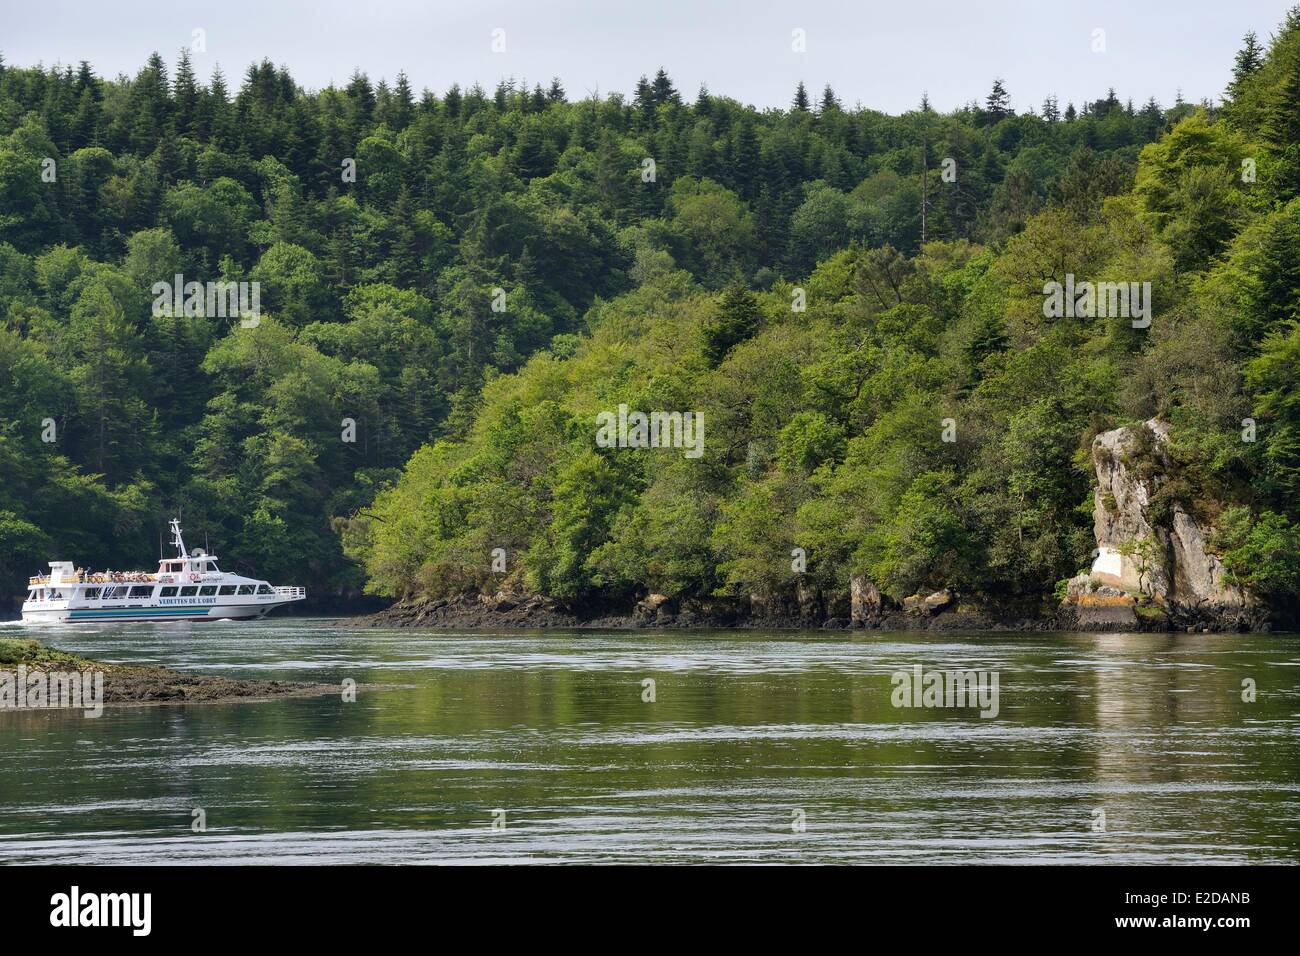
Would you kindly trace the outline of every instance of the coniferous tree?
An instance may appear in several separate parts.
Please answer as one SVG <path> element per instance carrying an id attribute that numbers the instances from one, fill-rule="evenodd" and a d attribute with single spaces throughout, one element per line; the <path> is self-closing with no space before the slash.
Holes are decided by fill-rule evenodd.
<path id="1" fill-rule="evenodd" d="M 795 94 L 792 102 L 793 110 L 800 112 L 808 112 L 810 107 L 810 101 L 804 84 L 801 80 L 797 86 Z"/>
<path id="2" fill-rule="evenodd" d="M 188 50 L 182 49 L 173 84 L 175 107 L 175 125 L 177 132 L 183 135 L 194 135 L 197 131 L 195 127 L 197 119 L 199 92 L 189 55 Z"/>
<path id="3" fill-rule="evenodd" d="M 991 122 L 996 122 L 1011 114 L 1009 95 L 1006 90 L 1001 79 L 997 78 L 994 82 L 992 89 L 986 98 L 984 110 Z"/>
<path id="4" fill-rule="evenodd" d="M 761 318 L 757 300 L 751 292 L 742 285 L 733 284 L 726 289 L 719 298 L 714 318 L 705 327 L 705 339 L 704 354 L 711 366 L 717 366 L 735 346 L 752 337 L 760 326 Z"/>
<path id="5" fill-rule="evenodd" d="M 697 114 L 703 116 L 708 116 L 712 108 L 712 100 L 709 93 L 707 85 L 702 83 L 697 94 L 696 100 L 694 104 L 694 109 Z"/>
<path id="6" fill-rule="evenodd" d="M 1226 93 L 1230 99 L 1236 99 L 1240 94 L 1247 80 L 1258 72 L 1263 63 L 1263 50 L 1258 41 L 1254 31 L 1250 31 L 1245 35 L 1242 48 L 1236 55 L 1233 71 L 1233 76 Z"/>
<path id="7" fill-rule="evenodd" d="M 652 97 L 656 106 L 671 105 L 679 105 L 681 101 L 680 95 L 673 85 L 665 70 L 661 67 L 657 72 L 652 85 Z"/>
<path id="8" fill-rule="evenodd" d="M 1263 140 L 1278 157 L 1278 168 L 1274 176 L 1273 188 L 1279 199 L 1286 200 L 1300 194 L 1300 53 L 1291 55 L 1283 65 L 1283 75 L 1264 105 L 1261 132 Z"/>
<path id="9" fill-rule="evenodd" d="M 405 71 L 400 71 L 397 76 L 394 92 L 394 101 L 392 117 L 392 124 L 395 131 L 400 131 L 407 128 L 411 122 L 415 111 L 412 91 Z"/>

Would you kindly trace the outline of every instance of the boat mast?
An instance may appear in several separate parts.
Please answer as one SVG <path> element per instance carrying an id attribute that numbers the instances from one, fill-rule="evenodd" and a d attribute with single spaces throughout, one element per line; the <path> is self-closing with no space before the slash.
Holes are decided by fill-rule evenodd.
<path id="1" fill-rule="evenodd" d="M 170 525 L 173 536 L 173 544 L 177 547 L 179 557 L 186 558 L 186 552 L 184 543 L 182 537 L 180 525 L 178 517 L 170 520 Z"/>

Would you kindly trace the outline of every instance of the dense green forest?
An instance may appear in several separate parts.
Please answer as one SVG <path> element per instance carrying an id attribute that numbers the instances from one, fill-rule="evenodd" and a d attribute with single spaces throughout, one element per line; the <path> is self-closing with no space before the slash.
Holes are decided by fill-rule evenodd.
<path id="1" fill-rule="evenodd" d="M 1210 517 L 1229 568 L 1263 593 L 1289 599 L 1300 584 L 1300 12 L 1291 13 L 1267 47 L 1248 36 L 1221 104 L 1135 105 L 1114 95 L 1016 114 L 1000 81 L 979 105 L 890 116 L 798 88 L 788 109 L 760 111 L 705 89 L 684 97 L 663 69 L 625 96 L 571 102 L 557 82 L 413 93 L 405 77 L 308 92 L 268 61 L 250 67 L 233 96 L 219 71 L 203 83 L 185 54 L 172 69 L 156 54 L 134 78 L 100 79 L 93 70 L 0 64 L 0 576 L 7 593 L 54 555 L 89 566 L 142 564 L 172 513 L 243 569 L 320 592 L 437 595 L 499 584 L 491 551 L 504 548 L 508 576 L 530 589 L 574 602 L 662 593 L 784 595 L 796 586 L 791 549 L 804 548 L 811 581 L 842 590 L 850 573 L 865 573 L 895 596 L 942 585 L 977 593 L 1044 595 L 1087 563 L 1092 546 L 1089 441 L 1101 428 L 1158 414 L 1169 421 L 1182 477 L 1160 493 Z M 1066 276 L 1152 284 L 1156 310 L 1149 329 L 1112 319 L 1044 318 L 1043 285 Z M 598 447 L 595 416 L 619 407 L 702 412 L 706 454 Z M 152 287 L 179 274 L 187 280 L 259 282 L 263 312 L 256 326 L 225 316 L 157 315 Z M 1257 441 L 1242 441 L 1244 418 L 1257 420 Z"/>

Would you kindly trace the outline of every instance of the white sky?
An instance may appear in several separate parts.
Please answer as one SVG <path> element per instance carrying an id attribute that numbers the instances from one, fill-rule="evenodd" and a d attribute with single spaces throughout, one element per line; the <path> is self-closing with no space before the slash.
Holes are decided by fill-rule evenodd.
<path id="1" fill-rule="evenodd" d="M 631 93 L 637 78 L 663 66 L 689 99 L 703 81 L 713 90 L 761 106 L 786 106 L 800 78 L 815 96 L 828 81 L 846 105 L 857 103 L 894 113 L 913 108 L 926 90 L 935 108 L 945 111 L 985 96 L 995 76 L 1002 76 L 1016 108 L 1038 107 L 1047 93 L 1077 102 L 1103 97 L 1108 87 L 1140 104 L 1150 95 L 1169 106 L 1179 88 L 1189 102 L 1222 94 L 1243 33 L 1253 29 L 1266 41 L 1293 0 L 861 0 L 800 0 L 796 2 L 717 0 L 427 0 L 224 0 L 208 3 L 157 0 L 0 0 L 0 51 L 13 66 L 90 61 L 101 75 L 133 74 L 156 49 L 172 64 L 197 27 L 206 31 L 207 51 L 194 57 L 202 78 L 219 62 L 233 90 L 250 62 L 268 57 L 308 89 L 346 81 L 355 66 L 377 80 L 405 69 L 415 90 L 480 83 L 490 91 L 503 76 L 547 83 L 558 74 L 572 100 L 590 91 Z M 793 53 L 790 40 L 796 27 L 806 31 L 806 53 Z M 505 30 L 506 52 L 491 52 L 492 30 Z M 1105 30 L 1105 53 L 1092 52 L 1093 30 Z"/>

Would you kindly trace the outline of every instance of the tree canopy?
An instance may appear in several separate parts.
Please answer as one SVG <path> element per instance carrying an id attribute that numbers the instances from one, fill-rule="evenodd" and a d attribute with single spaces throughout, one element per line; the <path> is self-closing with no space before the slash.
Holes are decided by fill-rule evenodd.
<path id="1" fill-rule="evenodd" d="M 569 599 L 656 590 L 676 594 L 777 593 L 795 586 L 789 551 L 806 548 L 811 579 L 828 588 L 862 572 L 899 594 L 934 585 L 1041 595 L 1084 563 L 1091 547 L 1086 442 L 1105 424 L 1160 414 L 1177 421 L 1178 448 L 1205 508 L 1234 505 L 1234 554 L 1293 540 L 1300 456 L 1294 395 L 1300 166 L 1300 22 L 1293 13 L 1266 49 L 1248 37 L 1223 106 L 1132 107 L 1114 97 L 1017 114 L 1000 80 L 982 106 L 890 116 L 798 87 L 789 110 L 758 110 L 704 88 L 690 103 L 661 68 L 633 92 L 570 102 L 559 82 L 415 93 L 400 73 L 392 85 L 355 72 L 345 87 L 308 92 L 269 60 L 249 67 L 233 96 L 219 70 L 203 83 L 185 54 L 172 70 L 156 53 L 133 78 L 100 79 L 90 67 L 0 66 L 0 572 L 8 589 L 56 554 L 90 565 L 139 563 L 172 512 L 262 577 L 294 574 L 335 593 L 436 593 L 488 584 L 489 551 L 501 546 L 528 587 Z M 1153 282 L 1157 306 L 1152 328 L 1042 317 L 1042 283 L 1063 274 Z M 703 411 L 709 452 L 697 462 L 667 449 L 611 450 L 594 445 L 594 415 L 619 406 Z M 226 315 L 157 314 L 151 287 L 179 275 L 197 282 L 257 282 L 263 311 L 255 324 Z M 1287 563 L 1235 562 L 1246 577 Z M 1257 443 L 1238 437 L 1246 417 L 1259 421 Z"/>

